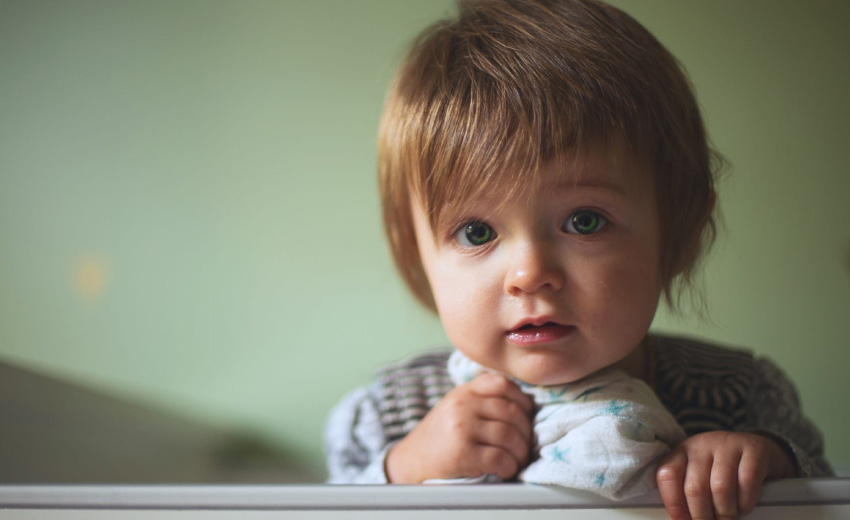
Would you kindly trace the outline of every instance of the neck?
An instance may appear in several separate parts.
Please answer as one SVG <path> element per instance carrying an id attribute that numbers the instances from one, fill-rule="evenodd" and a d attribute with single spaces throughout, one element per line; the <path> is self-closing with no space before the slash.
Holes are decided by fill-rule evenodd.
<path id="1" fill-rule="evenodd" d="M 647 351 L 646 347 L 647 337 L 645 337 L 632 352 L 629 353 L 625 358 L 614 364 L 614 367 L 624 371 L 631 376 L 647 382 L 648 377 L 647 360 Z"/>

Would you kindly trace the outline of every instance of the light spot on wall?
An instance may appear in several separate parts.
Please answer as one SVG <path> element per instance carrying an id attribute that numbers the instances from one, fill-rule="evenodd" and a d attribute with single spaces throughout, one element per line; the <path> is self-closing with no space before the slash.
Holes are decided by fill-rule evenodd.
<path id="1" fill-rule="evenodd" d="M 76 261 L 73 271 L 73 287 L 77 295 L 83 300 L 89 302 L 97 302 L 102 299 L 109 286 L 111 275 L 108 262 L 105 256 L 101 254 L 88 253 L 83 255 Z"/>

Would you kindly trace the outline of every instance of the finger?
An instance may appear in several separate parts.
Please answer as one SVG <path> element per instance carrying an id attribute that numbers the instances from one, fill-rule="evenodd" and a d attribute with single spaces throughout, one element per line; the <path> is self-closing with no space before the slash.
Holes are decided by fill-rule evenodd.
<path id="1" fill-rule="evenodd" d="M 684 493 L 684 478 L 688 460 L 684 449 L 678 447 L 661 462 L 656 474 L 656 479 L 659 491 L 666 510 L 672 520 L 690 520 L 687 503 Z"/>
<path id="2" fill-rule="evenodd" d="M 720 451 L 715 454 L 711 468 L 710 481 L 712 504 L 717 519 L 738 519 L 738 507 L 739 477 L 738 472 L 741 455 L 740 451 Z"/>
<path id="3" fill-rule="evenodd" d="M 477 477 L 482 475 L 493 474 L 497 475 L 504 480 L 510 480 L 515 477 L 520 467 L 516 462 L 515 458 L 505 450 L 501 448 L 485 445 L 477 445 L 473 449 L 463 476 L 468 477 Z"/>
<path id="4" fill-rule="evenodd" d="M 529 450 L 529 441 L 521 435 L 515 427 L 508 423 L 496 421 L 485 421 L 480 424 L 475 433 L 475 439 L 479 444 L 491 446 L 503 449 L 511 456 L 519 467 L 524 467 L 528 460 Z"/>
<path id="5" fill-rule="evenodd" d="M 484 373 L 477 377 L 470 383 L 472 391 L 476 394 L 483 397 L 500 397 L 508 399 L 514 402 L 518 405 L 525 411 L 526 415 L 530 415 L 534 409 L 534 404 L 532 399 L 521 391 L 518 386 L 513 383 L 505 377 L 490 373 Z"/>
<path id="6" fill-rule="evenodd" d="M 692 449 L 688 456 L 688 462 L 685 474 L 684 485 L 684 492 L 690 514 L 694 520 L 714 518 L 713 504 L 710 483 L 711 468 L 713 463 L 713 458 L 711 454 L 695 453 Z"/>
<path id="7" fill-rule="evenodd" d="M 489 397 L 482 400 L 477 412 L 479 418 L 486 420 L 499 421 L 514 425 L 529 443 L 532 438 L 532 428 L 531 421 L 529 417 L 521 406 L 515 402 L 504 398 L 496 397 Z"/>
<path id="8" fill-rule="evenodd" d="M 739 490 L 739 508 L 742 514 L 748 514 L 756 505 L 760 496 L 762 484 L 768 472 L 768 468 L 762 457 L 759 457 L 757 453 L 751 450 L 745 450 L 741 458 L 738 470 Z"/>

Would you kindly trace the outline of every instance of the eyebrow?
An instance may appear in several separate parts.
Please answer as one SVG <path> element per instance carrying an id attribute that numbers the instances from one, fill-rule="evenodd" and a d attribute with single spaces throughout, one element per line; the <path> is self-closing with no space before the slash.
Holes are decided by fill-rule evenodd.
<path id="1" fill-rule="evenodd" d="M 557 190 L 567 190 L 581 188 L 600 189 L 613 192 L 620 195 L 625 195 L 626 191 L 618 184 L 609 181 L 604 179 L 581 179 L 575 180 L 563 179 L 559 179 L 547 185 L 552 189 Z"/>

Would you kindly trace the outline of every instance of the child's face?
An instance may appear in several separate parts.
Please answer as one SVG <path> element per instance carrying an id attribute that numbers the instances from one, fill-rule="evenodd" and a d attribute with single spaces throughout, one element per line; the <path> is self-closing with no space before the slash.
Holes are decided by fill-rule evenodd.
<path id="1" fill-rule="evenodd" d="M 615 149 L 606 153 L 589 154 L 579 161 L 552 161 L 543 167 L 544 182 L 528 196 L 502 203 L 507 195 L 496 190 L 488 200 L 474 201 L 455 217 L 445 218 L 433 232 L 421 206 L 414 204 L 414 222 L 420 253 L 443 326 L 454 346 L 478 363 L 532 384 L 547 385 L 570 383 L 621 360 L 638 346 L 652 322 L 662 287 L 659 272 L 660 231 L 652 181 L 629 154 Z"/>

